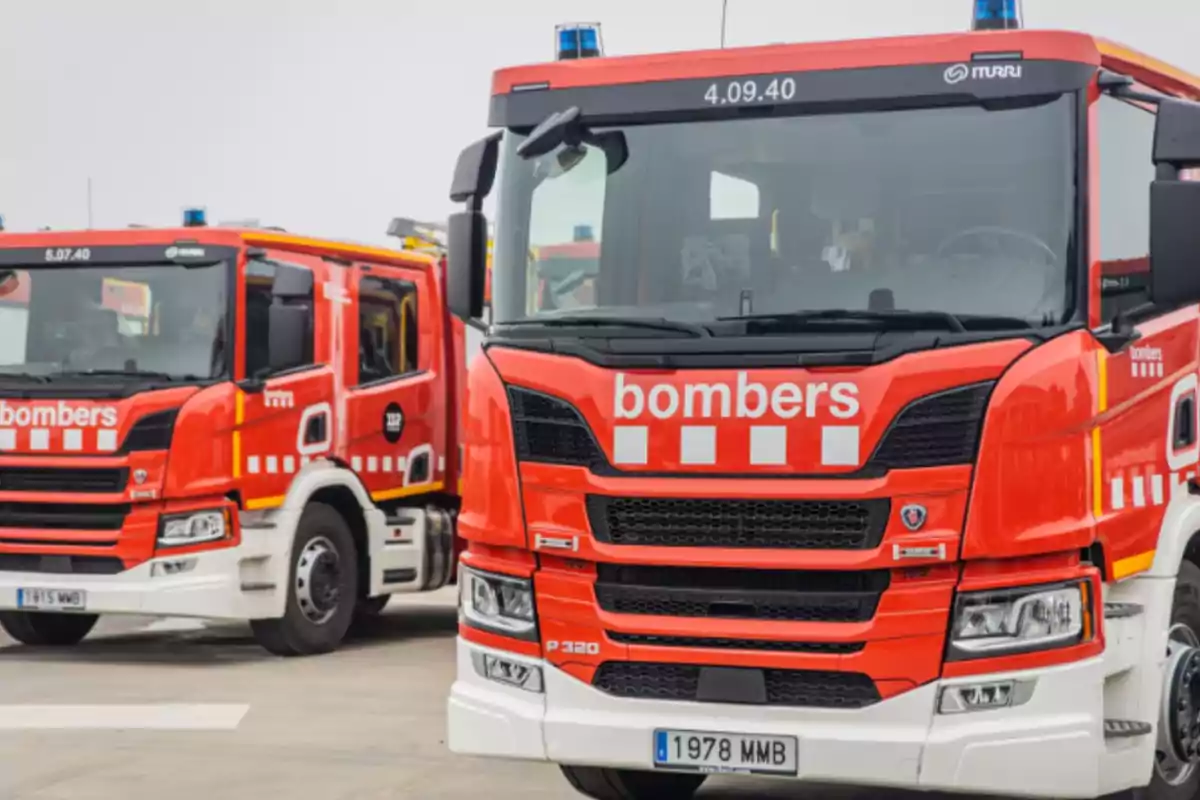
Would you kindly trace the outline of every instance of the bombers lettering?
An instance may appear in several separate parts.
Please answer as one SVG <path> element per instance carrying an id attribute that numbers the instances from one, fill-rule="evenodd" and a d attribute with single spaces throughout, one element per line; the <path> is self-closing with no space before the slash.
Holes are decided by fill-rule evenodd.
<path id="1" fill-rule="evenodd" d="M 112 406 L 75 406 L 61 401 L 54 405 L 20 406 L 14 407 L 0 400 L 0 427 L 37 427 L 41 428 L 58 427 L 84 428 L 101 426 L 106 427 L 115 427 L 118 421 L 118 410 Z"/>
<path id="2" fill-rule="evenodd" d="M 655 384 L 646 388 L 629 382 L 625 373 L 617 373 L 615 385 L 615 418 L 623 420 L 636 419 L 646 412 L 657 419 L 665 420 L 680 414 L 685 418 L 708 417 L 758 419 L 770 412 L 783 420 L 793 419 L 803 414 L 809 418 L 814 418 L 826 394 L 829 413 L 840 419 L 851 419 L 859 413 L 858 385 L 851 382 L 815 382 L 802 385 L 792 382 L 782 382 L 769 389 L 764 385 L 750 380 L 747 372 L 738 372 L 735 386 L 724 383 Z"/>

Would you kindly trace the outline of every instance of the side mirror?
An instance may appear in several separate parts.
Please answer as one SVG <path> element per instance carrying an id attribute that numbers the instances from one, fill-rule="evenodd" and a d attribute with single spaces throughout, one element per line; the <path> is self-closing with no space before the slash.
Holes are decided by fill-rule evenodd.
<path id="1" fill-rule="evenodd" d="M 448 220 L 447 241 L 447 304 L 452 314 L 469 324 L 476 325 L 484 310 L 487 278 L 488 224 L 481 208 L 483 200 L 491 191 L 496 175 L 501 134 L 497 132 L 477 141 L 463 150 L 458 158 L 450 191 L 451 201 L 467 204 L 467 209 L 452 215 Z"/>
<path id="2" fill-rule="evenodd" d="M 1151 235 L 1150 250 L 1151 272 L 1151 298 L 1157 307 L 1168 309 L 1200 301 L 1200 182 L 1171 181 L 1157 180 L 1151 185 Z"/>
<path id="3" fill-rule="evenodd" d="M 1158 179 L 1151 184 L 1150 223 L 1151 298 L 1156 307 L 1168 309 L 1200 301 L 1200 182 L 1179 180 L 1179 171 L 1200 165 L 1200 104 L 1172 99 L 1160 101 L 1157 116 L 1153 159 L 1158 168 Z"/>
<path id="4" fill-rule="evenodd" d="M 311 340 L 312 334 L 309 330 L 309 308 L 297 305 L 273 304 L 268 311 L 268 359 L 270 371 L 274 373 L 303 366 L 308 362 L 306 343 Z"/>
<path id="5" fill-rule="evenodd" d="M 483 316 L 487 275 L 487 247 L 488 231 L 486 216 L 479 211 L 469 210 L 455 213 L 449 218 L 448 230 L 447 285 L 447 304 L 452 314 L 468 323 Z"/>
<path id="6" fill-rule="evenodd" d="M 312 272 L 306 269 L 285 264 L 279 264 L 276 268 L 276 273 L 272 286 L 272 295 L 277 298 L 286 299 L 309 299 L 313 297 L 314 280 Z"/>
<path id="7" fill-rule="evenodd" d="M 458 203 L 471 203 L 474 210 L 478 210 L 483 200 L 491 191 L 496 174 L 501 133 L 497 132 L 477 141 L 461 151 L 455 169 L 450 192 L 451 201 Z"/>
<path id="8" fill-rule="evenodd" d="M 1164 99 L 1158 104 L 1153 157 L 1154 163 L 1161 165 L 1165 164 L 1186 167 L 1200 165 L 1200 104 L 1174 99 Z"/>

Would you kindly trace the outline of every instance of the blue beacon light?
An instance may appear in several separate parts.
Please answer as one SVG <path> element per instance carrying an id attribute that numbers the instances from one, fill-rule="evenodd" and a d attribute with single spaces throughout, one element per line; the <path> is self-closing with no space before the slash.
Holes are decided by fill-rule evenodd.
<path id="1" fill-rule="evenodd" d="M 184 210 L 183 215 L 183 223 L 184 227 L 202 227 L 206 226 L 206 214 L 204 209 L 200 208 L 189 208 Z"/>
<path id="2" fill-rule="evenodd" d="M 996 30 L 1011 30 L 1023 28 L 1021 0 L 973 0 L 974 5 L 973 22 L 973 30 L 979 31 Z"/>
<path id="3" fill-rule="evenodd" d="M 585 58 L 594 58 L 602 56 L 602 50 L 598 25 L 562 25 L 557 28 L 558 45 L 557 50 L 557 60 L 569 60 Z"/>

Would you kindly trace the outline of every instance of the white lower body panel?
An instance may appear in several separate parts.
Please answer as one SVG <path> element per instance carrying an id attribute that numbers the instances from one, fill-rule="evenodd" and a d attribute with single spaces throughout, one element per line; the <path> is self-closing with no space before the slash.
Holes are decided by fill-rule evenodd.
<path id="1" fill-rule="evenodd" d="M 799 738 L 799 780 L 824 783 L 1050 798 L 1092 798 L 1099 793 L 1100 762 L 1105 756 L 1102 715 L 1104 672 L 1101 658 L 1041 670 L 933 683 L 859 710 L 827 710 L 626 699 L 610 696 L 541 661 L 498 652 L 503 657 L 543 668 L 545 693 L 532 693 L 484 679 L 473 668 L 471 651 L 495 652 L 458 640 L 458 676 L 448 703 L 449 746 L 455 753 L 642 770 L 653 770 L 653 731 L 658 729 L 794 736 Z M 1031 699 L 1017 708 L 955 714 L 936 714 L 938 695 L 942 686 L 984 682 L 1003 677 L 1037 680 Z"/>
<path id="2" fill-rule="evenodd" d="M 240 620 L 282 617 L 284 611 L 289 579 L 290 526 L 269 529 L 242 529 L 242 541 L 238 546 L 185 555 L 172 555 L 168 551 L 129 570 L 113 575 L 94 575 L 0 572 L 0 610 L 18 610 L 17 595 L 19 588 L 82 590 L 86 592 L 86 613 L 151 615 Z"/>

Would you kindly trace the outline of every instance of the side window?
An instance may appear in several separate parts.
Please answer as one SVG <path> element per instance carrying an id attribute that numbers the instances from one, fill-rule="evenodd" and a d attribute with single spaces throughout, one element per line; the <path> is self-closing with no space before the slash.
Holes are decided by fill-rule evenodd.
<path id="1" fill-rule="evenodd" d="M 365 384 L 418 371 L 419 337 L 417 290 L 416 285 L 408 281 L 372 276 L 363 276 L 359 282 L 359 384 Z"/>
<path id="2" fill-rule="evenodd" d="M 1149 211 L 1149 187 L 1155 176 L 1155 168 L 1152 162 L 1155 116 L 1142 108 L 1106 95 L 1098 100 L 1097 121 L 1097 143 L 1099 154 L 1099 230 L 1102 296 L 1101 312 L 1103 320 L 1109 320 L 1119 311 L 1135 307 L 1148 301 L 1150 220 Z"/>
<path id="3" fill-rule="evenodd" d="M 248 261 L 244 274 L 245 292 L 245 308 L 243 345 L 245 349 L 245 377 L 267 375 L 276 370 L 270 361 L 270 344 L 272 335 L 279 336 L 284 331 L 272 331 L 271 306 L 288 306 L 307 314 L 307 324 L 302 326 L 304 333 L 300 338 L 299 363 L 288 365 L 292 367 L 311 365 L 313 361 L 314 299 L 311 291 L 304 297 L 290 296 L 277 298 L 274 289 L 278 277 L 304 268 L 284 265 L 282 271 L 276 263 L 259 259 Z"/>

